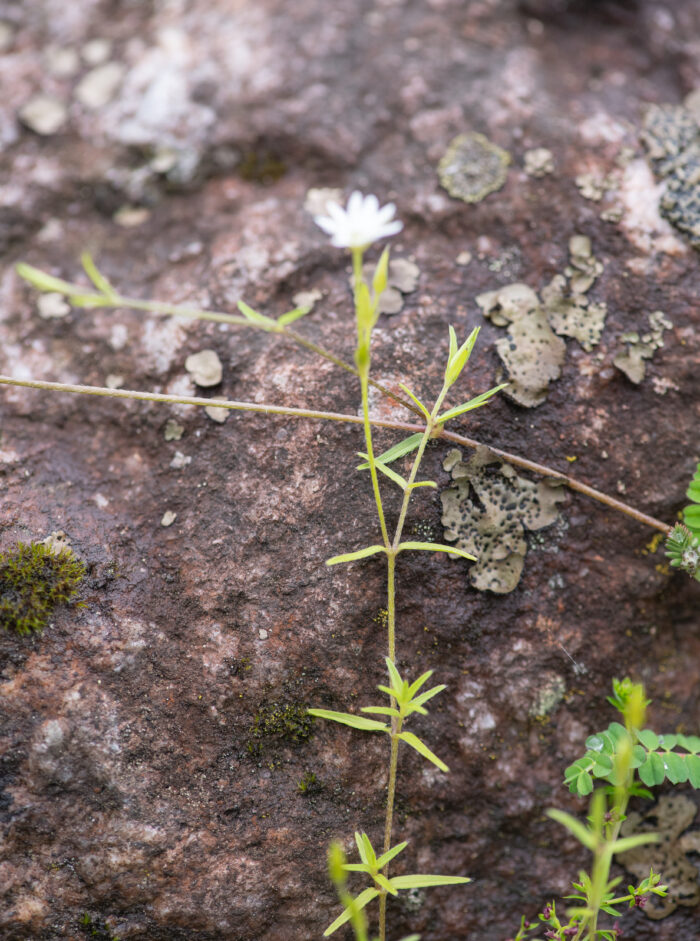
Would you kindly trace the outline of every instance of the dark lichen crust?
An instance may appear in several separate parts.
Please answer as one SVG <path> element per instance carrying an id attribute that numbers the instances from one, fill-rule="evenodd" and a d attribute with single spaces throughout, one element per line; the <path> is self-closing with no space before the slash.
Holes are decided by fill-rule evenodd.
<path id="1" fill-rule="evenodd" d="M 31 544 L 17 543 L 12 549 L 0 554 L 0 628 L 24 635 L 42 631 L 55 607 L 73 599 L 85 574 L 84 564 L 67 548 L 57 552 L 43 542 L 36 542 Z"/>

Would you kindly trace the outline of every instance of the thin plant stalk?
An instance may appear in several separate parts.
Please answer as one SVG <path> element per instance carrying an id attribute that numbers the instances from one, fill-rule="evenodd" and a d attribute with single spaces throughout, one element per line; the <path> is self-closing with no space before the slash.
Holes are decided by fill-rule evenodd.
<path id="1" fill-rule="evenodd" d="M 0 375 L 0 384 L 50 391 L 157 402 L 167 404 L 180 404 L 200 406 L 211 406 L 267 414 L 279 414 L 284 416 L 345 422 L 351 424 L 363 424 L 365 419 L 346 414 L 227 400 L 223 401 L 193 397 L 183 397 L 164 394 L 32 379 L 26 380 L 8 376 Z M 463 447 L 475 448 L 484 445 L 496 456 L 516 466 L 542 476 L 558 480 L 573 490 L 662 533 L 666 534 L 672 529 L 669 525 L 556 469 L 535 462 L 461 434 L 440 429 L 439 438 Z M 425 426 L 393 420 L 370 418 L 371 426 L 413 433 L 422 432 Z"/>

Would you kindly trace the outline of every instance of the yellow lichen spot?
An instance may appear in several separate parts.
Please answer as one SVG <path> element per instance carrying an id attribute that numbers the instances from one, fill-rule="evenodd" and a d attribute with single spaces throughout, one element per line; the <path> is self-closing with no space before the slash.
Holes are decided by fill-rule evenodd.
<path id="1" fill-rule="evenodd" d="M 507 169 L 511 159 L 509 153 L 493 143 L 480 133 L 460 134 L 452 140 L 438 165 L 438 174 L 441 186 L 452 196 L 469 203 L 479 202 L 491 193 L 497 191 L 505 184 Z"/>
<path id="2" fill-rule="evenodd" d="M 579 459 L 578 458 L 578 457 L 574 455 L 573 456 L 567 455 L 566 454 L 565 458 L 567 462 L 572 463 Z"/>

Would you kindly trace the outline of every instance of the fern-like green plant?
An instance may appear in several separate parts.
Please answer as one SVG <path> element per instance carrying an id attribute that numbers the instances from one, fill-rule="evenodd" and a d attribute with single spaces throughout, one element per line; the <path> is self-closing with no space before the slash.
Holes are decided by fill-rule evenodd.
<path id="1" fill-rule="evenodd" d="M 700 582 L 700 462 L 696 468 L 695 473 L 686 492 L 687 498 L 693 502 L 683 509 L 683 523 L 677 523 L 669 532 L 666 539 L 666 554 L 670 561 L 670 565 L 683 571 L 696 580 Z"/>

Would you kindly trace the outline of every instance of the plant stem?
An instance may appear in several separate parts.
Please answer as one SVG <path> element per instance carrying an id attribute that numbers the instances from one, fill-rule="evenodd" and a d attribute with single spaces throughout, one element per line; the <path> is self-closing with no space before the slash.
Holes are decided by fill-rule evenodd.
<path id="1" fill-rule="evenodd" d="M 345 414 L 245 402 L 223 401 L 193 397 L 182 397 L 163 394 L 36 380 L 26 380 L 0 375 L 0 385 L 8 385 L 45 390 L 165 403 L 220 407 L 243 411 L 285 415 L 291 417 L 338 421 L 354 424 L 364 424 L 364 418 Z M 593 488 L 558 470 L 529 460 L 513 453 L 487 445 L 476 439 L 441 429 L 440 438 L 454 444 L 474 448 L 485 445 L 495 455 L 513 465 L 543 476 L 559 480 L 570 488 L 639 522 L 666 534 L 672 529 L 669 525 L 619 500 Z M 424 426 L 406 422 L 370 418 L 371 426 L 415 433 L 424 431 Z"/>
<path id="2" fill-rule="evenodd" d="M 393 819 L 393 814 L 397 777 L 399 736 L 403 720 L 399 718 L 392 721 L 391 748 L 388 785 L 387 794 L 387 807 L 385 821 L 383 853 L 387 853 L 391 846 L 391 838 Z M 380 941 L 386 941 L 386 889 L 380 893 L 380 904 L 379 921 Z M 384 869 L 384 874 L 388 876 L 388 864 Z"/>

